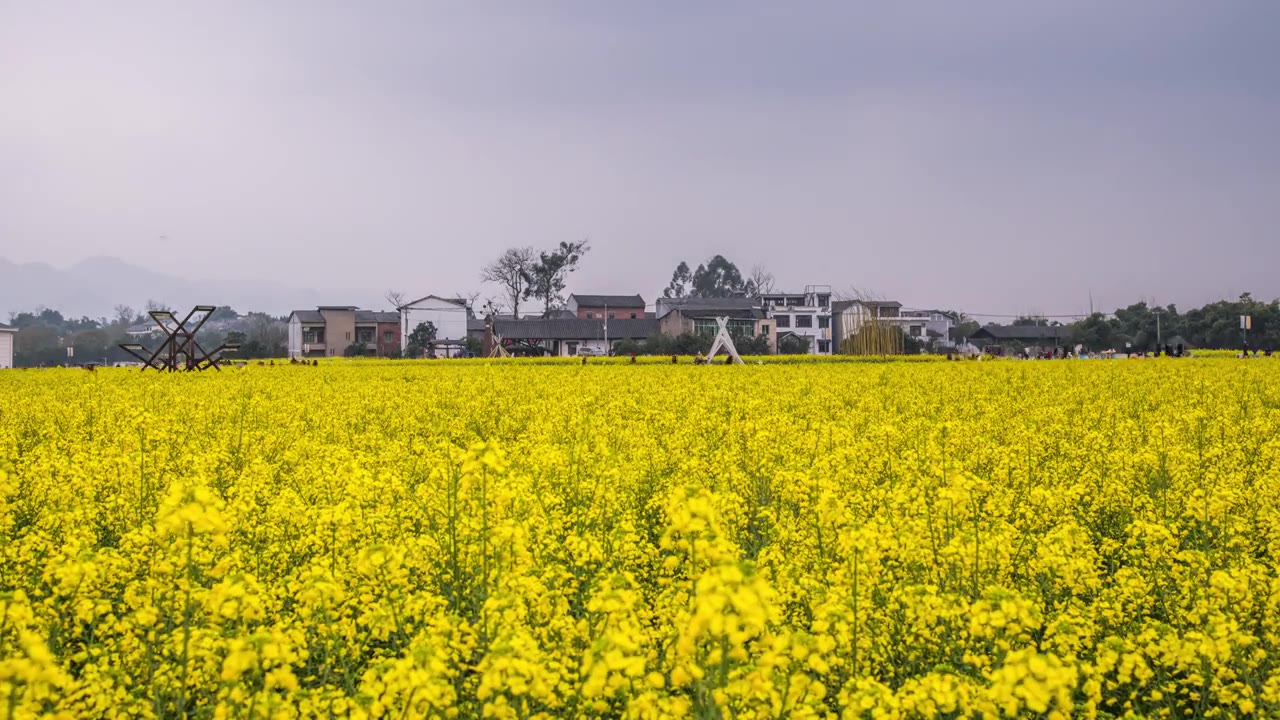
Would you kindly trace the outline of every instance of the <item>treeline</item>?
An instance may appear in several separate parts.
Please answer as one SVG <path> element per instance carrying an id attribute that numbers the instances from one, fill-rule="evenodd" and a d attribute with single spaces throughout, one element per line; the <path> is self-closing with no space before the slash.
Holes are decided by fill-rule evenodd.
<path id="1" fill-rule="evenodd" d="M 1240 349 L 1245 338 L 1240 326 L 1240 316 L 1250 316 L 1252 328 L 1246 333 L 1250 348 L 1280 350 L 1280 300 L 1264 302 L 1253 299 L 1250 293 L 1244 293 L 1235 301 L 1219 301 L 1181 313 L 1175 305 L 1149 306 L 1144 302 L 1130 305 L 1111 314 L 1095 313 L 1077 322 L 1065 324 L 1030 317 L 1018 319 L 1015 324 L 1063 325 L 1067 342 L 1081 345 L 1094 350 L 1113 348 L 1123 350 L 1127 345 L 1135 349 L 1156 350 L 1157 336 L 1163 344 L 1179 338 L 1193 348 L 1214 349 Z"/>
<path id="2" fill-rule="evenodd" d="M 137 361 L 134 357 L 117 347 L 122 343 L 136 342 L 153 349 L 159 345 L 163 334 L 129 335 L 130 329 L 139 332 L 154 324 L 150 317 L 127 306 L 117 306 L 112 317 L 67 319 L 58 310 L 48 309 L 12 314 L 7 323 L 18 330 L 15 340 L 14 363 L 16 367 L 100 364 Z M 226 342 L 240 343 L 241 349 L 235 357 L 248 359 L 284 357 L 287 353 L 287 328 L 284 319 L 261 313 L 239 314 L 229 307 L 219 307 L 210 317 L 195 339 L 208 351 Z M 147 310 L 166 309 L 158 304 L 152 304 Z"/>

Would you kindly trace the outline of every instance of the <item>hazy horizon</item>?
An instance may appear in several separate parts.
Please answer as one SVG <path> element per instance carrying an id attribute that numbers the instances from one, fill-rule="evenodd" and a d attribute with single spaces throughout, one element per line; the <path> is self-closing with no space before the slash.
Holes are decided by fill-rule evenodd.
<path id="1" fill-rule="evenodd" d="M 838 2 L 651 5 L 550 2 L 533 5 L 428 7 L 414 2 L 225 4 L 26 2 L 0 8 L 0 259 L 63 268 L 99 255 L 200 283 L 259 285 L 288 302 L 290 290 L 313 288 L 345 303 L 394 287 L 408 295 L 498 290 L 479 283 L 479 268 L 507 247 L 589 238 L 593 246 L 569 290 L 658 296 L 679 260 L 694 265 L 719 252 L 743 268 L 765 264 L 784 288 L 856 286 L 916 307 L 960 308 L 975 313 L 1074 313 L 1143 301 L 1187 307 L 1249 291 L 1266 300 L 1280 296 L 1280 143 L 1280 5 L 1262 2 L 1087 2 L 1045 6 L 1005 1 L 860 7 Z M 177 305 L 219 299 L 172 297 Z"/>

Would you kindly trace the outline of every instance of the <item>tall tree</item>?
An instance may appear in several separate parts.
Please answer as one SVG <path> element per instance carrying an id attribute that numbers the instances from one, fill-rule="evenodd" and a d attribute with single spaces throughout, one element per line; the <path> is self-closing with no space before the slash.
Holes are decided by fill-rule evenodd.
<path id="1" fill-rule="evenodd" d="M 718 298 L 742 296 L 745 294 L 745 282 L 737 266 L 718 253 L 704 265 L 700 264 L 693 274 L 691 296 L 706 298 Z"/>
<path id="2" fill-rule="evenodd" d="M 137 316 L 137 313 L 131 306 L 123 304 L 117 304 L 113 310 L 113 323 L 120 326 L 122 328 L 126 328 L 133 323 Z"/>
<path id="3" fill-rule="evenodd" d="M 247 343 L 258 349 L 262 357 L 283 357 L 286 353 L 288 331 L 287 325 L 279 319 L 270 317 L 264 313 L 250 313 L 247 333 Z"/>
<path id="4" fill-rule="evenodd" d="M 528 283 L 536 261 L 533 249 L 527 246 L 508 249 L 498 258 L 484 267 L 481 274 L 482 281 L 495 283 L 502 287 L 506 298 L 510 303 L 513 316 L 518 319 L 520 300 L 526 296 Z"/>
<path id="5" fill-rule="evenodd" d="M 418 324 L 409 335 L 406 341 L 406 357 L 422 359 L 424 351 L 431 347 L 431 343 L 436 339 L 437 330 L 433 323 L 426 321 Z"/>
<path id="6" fill-rule="evenodd" d="M 765 266 L 757 264 L 752 269 L 749 276 L 746 281 L 747 296 L 756 297 L 774 292 L 775 288 L 775 280 L 774 276 Z"/>
<path id="7" fill-rule="evenodd" d="M 525 297 L 541 300 L 544 308 L 543 317 L 549 316 L 553 305 L 563 300 L 562 294 L 566 287 L 568 275 L 574 271 L 582 257 L 590 250 L 589 241 L 585 240 L 573 242 L 562 241 L 558 247 L 550 252 L 541 252 L 526 278 Z"/>
<path id="8" fill-rule="evenodd" d="M 239 319 L 239 314 L 232 308 L 228 306 L 219 306 L 209 315 L 209 320 L 214 322 L 221 321 L 232 321 Z"/>
<path id="9" fill-rule="evenodd" d="M 97 329 L 89 329 L 81 332 L 74 336 L 72 343 L 76 359 L 81 362 L 97 362 L 105 359 L 108 351 L 109 339 L 104 331 Z"/>
<path id="10" fill-rule="evenodd" d="M 687 297 L 689 289 L 692 283 L 692 274 L 687 263 L 682 260 L 673 273 L 670 284 L 666 288 L 663 293 L 664 297 L 669 298 L 682 298 Z"/>
<path id="11" fill-rule="evenodd" d="M 403 292 L 389 289 L 386 293 L 384 297 L 386 300 L 394 309 L 399 310 L 404 304 L 404 298 L 405 296 Z"/>

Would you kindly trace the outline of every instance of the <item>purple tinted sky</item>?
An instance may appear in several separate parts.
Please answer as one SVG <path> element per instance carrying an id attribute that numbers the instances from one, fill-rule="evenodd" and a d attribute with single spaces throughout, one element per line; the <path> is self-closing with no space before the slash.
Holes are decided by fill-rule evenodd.
<path id="1" fill-rule="evenodd" d="M 820 2 L 648 3 L 48 2 L 0 2 L 0 257 L 64 265 L 92 255 L 111 255 L 167 272 L 332 288 L 337 302 L 344 290 L 400 288 L 412 295 L 478 289 L 478 267 L 505 247 L 590 237 L 594 247 L 571 289 L 657 294 L 677 262 L 724 253 L 744 268 L 765 263 L 785 286 L 856 286 L 917 306 L 938 305 L 978 312 L 1073 312 L 1145 299 L 1186 305 L 1250 290 L 1258 297 L 1280 296 L 1280 3 L 1202 1 L 886 3 Z M 179 248 L 154 257 L 143 245 L 158 236 L 218 243 L 211 255 Z"/>

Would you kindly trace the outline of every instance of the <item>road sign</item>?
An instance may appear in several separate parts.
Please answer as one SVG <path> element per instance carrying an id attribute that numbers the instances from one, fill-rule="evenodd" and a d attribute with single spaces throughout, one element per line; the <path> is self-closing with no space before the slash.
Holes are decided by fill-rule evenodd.
<path id="1" fill-rule="evenodd" d="M 1240 326 L 1242 330 L 1251 330 L 1251 315 L 1241 315 L 1240 318 Z"/>

